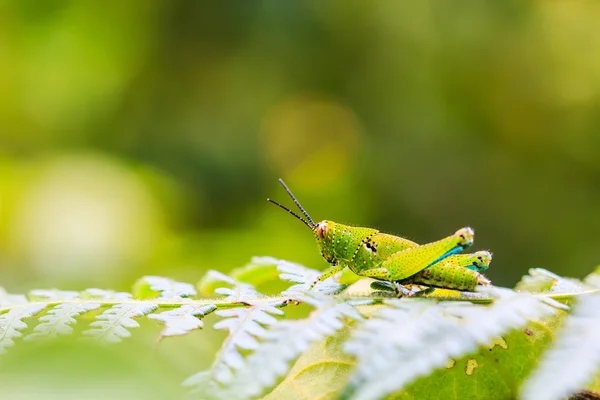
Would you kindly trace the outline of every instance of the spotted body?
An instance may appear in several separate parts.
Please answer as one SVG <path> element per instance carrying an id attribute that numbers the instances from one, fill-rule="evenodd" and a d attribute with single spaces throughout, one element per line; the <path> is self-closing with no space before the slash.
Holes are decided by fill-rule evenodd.
<path id="1" fill-rule="evenodd" d="M 454 234 L 435 242 L 421 245 L 404 238 L 380 232 L 376 229 L 361 227 L 354 227 L 326 220 L 315 223 L 302 207 L 281 179 L 280 182 L 307 219 L 302 218 L 286 207 L 272 200 L 267 199 L 287 211 L 299 219 L 312 230 L 323 257 L 331 266 L 317 278 L 311 287 L 347 267 L 357 275 L 402 284 L 410 283 L 461 290 L 473 290 L 476 285 L 490 283 L 478 271 L 486 269 L 491 259 L 489 252 L 478 252 L 473 254 L 461 255 L 455 254 L 472 245 L 474 237 L 473 229 L 466 227 L 458 230 Z"/>

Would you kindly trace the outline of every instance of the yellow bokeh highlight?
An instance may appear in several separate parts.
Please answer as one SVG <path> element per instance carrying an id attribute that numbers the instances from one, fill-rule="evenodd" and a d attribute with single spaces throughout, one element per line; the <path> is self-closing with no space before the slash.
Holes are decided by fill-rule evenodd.
<path id="1" fill-rule="evenodd" d="M 363 130 L 354 112 L 347 107 L 333 100 L 309 95 L 298 95 L 288 99 L 275 107 L 269 112 L 263 123 L 262 136 L 267 158 L 282 175 L 298 184 L 308 186 L 320 186 L 333 182 L 353 165 Z"/>

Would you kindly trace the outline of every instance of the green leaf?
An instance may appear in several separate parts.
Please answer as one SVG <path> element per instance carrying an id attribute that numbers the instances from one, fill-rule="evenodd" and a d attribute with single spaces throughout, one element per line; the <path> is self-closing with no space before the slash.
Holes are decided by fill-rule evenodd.
<path id="1" fill-rule="evenodd" d="M 507 289 L 485 289 L 496 298 L 490 306 L 483 306 L 459 302 L 436 302 L 419 299 L 396 299 L 387 301 L 390 307 L 383 308 L 370 319 L 356 329 L 344 349 L 357 358 L 357 366 L 344 393 L 344 398 L 378 399 L 402 389 L 407 384 L 446 364 L 452 357 L 458 357 L 476 350 L 478 345 L 489 343 L 494 338 L 516 328 L 524 327 L 528 321 L 550 315 L 556 311 L 545 300 L 517 293 Z M 394 369 L 394 374 L 386 373 Z"/>
<path id="2" fill-rule="evenodd" d="M 250 263 L 243 267 L 232 270 L 229 275 L 235 280 L 257 286 L 268 282 L 272 282 L 276 280 L 279 274 L 277 268 L 277 266 L 281 260 L 271 257 L 253 257 Z"/>
<path id="3" fill-rule="evenodd" d="M 508 399 L 517 397 L 517 390 L 523 380 L 536 364 L 540 354 L 550 345 L 553 338 L 553 331 L 558 324 L 559 317 L 551 317 L 538 321 L 532 321 L 522 328 L 511 331 L 499 337 L 494 337 L 488 345 L 479 346 L 472 354 L 447 361 L 445 365 L 436 369 L 430 375 L 419 378 L 399 392 L 391 395 L 386 399 L 424 399 L 435 398 L 452 400 L 475 399 Z M 355 360 L 344 352 L 343 348 L 352 330 L 351 324 L 341 332 L 314 345 L 300 357 L 286 377 L 265 399 L 329 400 L 338 399 L 355 366 Z M 398 370 L 394 368 L 385 373 L 393 378 Z M 421 357 L 431 357 L 434 353 L 426 352 Z"/>
<path id="4" fill-rule="evenodd" d="M 337 399 L 355 363 L 353 358 L 343 352 L 343 346 L 350 333 L 350 329 L 346 327 L 336 335 L 330 336 L 314 344 L 302 354 L 281 383 L 265 396 L 264 400 L 294 399 L 301 400 L 330 400 Z"/>
<path id="5" fill-rule="evenodd" d="M 281 260 L 271 257 L 253 257 L 250 263 L 243 267 L 234 269 L 229 273 L 229 277 L 234 280 L 242 283 L 246 283 L 253 286 L 258 286 L 265 283 L 275 281 L 279 275 L 277 267 Z M 221 285 L 223 281 L 221 277 L 215 274 L 207 273 L 200 281 L 197 286 L 200 293 L 205 296 L 210 296 Z"/>

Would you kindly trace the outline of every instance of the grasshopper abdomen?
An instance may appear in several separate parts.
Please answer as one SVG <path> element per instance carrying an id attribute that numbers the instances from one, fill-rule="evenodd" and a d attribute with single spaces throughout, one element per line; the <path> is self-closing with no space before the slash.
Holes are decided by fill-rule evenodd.
<path id="1" fill-rule="evenodd" d="M 490 281 L 478 271 L 486 269 L 491 261 L 491 254 L 486 251 L 479 251 L 473 254 L 457 255 L 451 256 L 418 273 L 399 282 L 402 284 L 410 284 L 410 283 L 440 288 L 453 289 L 463 291 L 473 291 L 478 286 L 486 286 L 490 284 Z"/>
<path id="2" fill-rule="evenodd" d="M 442 265 L 436 268 L 432 267 L 422 271 L 406 279 L 398 282 L 402 284 L 416 284 L 439 288 L 452 289 L 462 291 L 474 291 L 477 286 L 481 285 L 485 286 L 489 285 L 490 281 L 478 272 L 465 268 L 460 268 Z"/>

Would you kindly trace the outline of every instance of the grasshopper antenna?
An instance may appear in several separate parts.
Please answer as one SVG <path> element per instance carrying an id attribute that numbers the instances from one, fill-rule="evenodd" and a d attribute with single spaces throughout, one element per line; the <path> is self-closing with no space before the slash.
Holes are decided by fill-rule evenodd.
<path id="1" fill-rule="evenodd" d="M 279 179 L 280 184 L 282 185 L 288 194 L 292 199 L 296 205 L 300 210 L 302 213 L 306 218 L 311 223 L 313 227 L 317 225 L 312 219 L 299 202 L 295 197 L 291 191 L 287 186 L 282 179 Z"/>
<path id="2" fill-rule="evenodd" d="M 308 221 L 301 217 L 299 215 L 292 211 L 288 208 L 273 200 L 269 198 L 266 200 L 274 204 L 283 209 L 301 221 L 312 230 L 313 230 L 316 225 L 311 225 Z"/>

